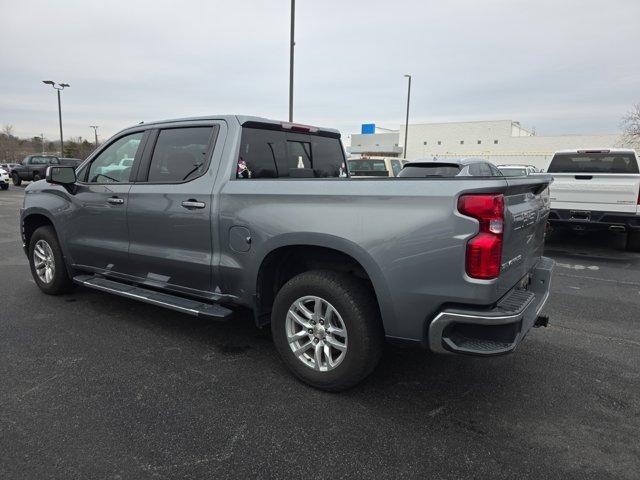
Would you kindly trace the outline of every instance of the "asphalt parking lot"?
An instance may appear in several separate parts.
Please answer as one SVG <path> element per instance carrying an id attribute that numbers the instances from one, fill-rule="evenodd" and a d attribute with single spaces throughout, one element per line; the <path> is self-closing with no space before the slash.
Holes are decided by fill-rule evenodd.
<path id="1" fill-rule="evenodd" d="M 453 478 L 638 479 L 640 467 L 640 255 L 624 252 L 622 237 L 608 235 L 558 235 L 547 245 L 547 254 L 558 262 L 551 296 L 544 312 L 552 318 L 550 328 L 534 330 L 514 354 L 496 358 L 445 357 L 387 346 L 380 367 L 364 384 L 340 395 L 319 392 L 296 381 L 279 361 L 268 332 L 256 329 L 248 315 L 239 315 L 227 323 L 214 323 L 82 288 L 69 295 L 53 298 L 40 293 L 32 280 L 19 240 L 18 213 L 24 189 L 12 187 L 0 196 L 0 479 L 173 478 Z"/>

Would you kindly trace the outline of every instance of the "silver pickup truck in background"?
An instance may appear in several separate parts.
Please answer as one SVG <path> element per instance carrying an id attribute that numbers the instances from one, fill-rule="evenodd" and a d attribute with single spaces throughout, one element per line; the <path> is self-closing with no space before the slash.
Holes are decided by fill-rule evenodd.
<path id="1" fill-rule="evenodd" d="M 542 255 L 549 204 L 549 176 L 518 178 L 486 177 L 350 179 L 338 131 L 244 116 L 213 116 L 142 124 L 121 131 L 99 148 L 77 169 L 51 165 L 45 179 L 27 186 L 21 216 L 22 238 L 36 284 L 47 294 L 60 294 L 76 284 L 210 319 L 228 319 L 237 306 L 252 309 L 258 326 L 270 324 L 275 345 L 288 369 L 308 384 L 327 390 L 341 390 L 356 384 L 373 371 L 381 355 L 383 339 L 418 345 L 436 352 L 488 356 L 512 352 L 533 326 L 547 324 L 540 312 L 548 296 L 553 262 Z"/>
<path id="2" fill-rule="evenodd" d="M 567 228 L 579 232 L 590 230 L 606 230 L 627 234 L 627 250 L 640 251 L 640 173 L 636 151 L 629 149 L 599 149 L 595 150 L 564 150 L 555 153 L 549 166 L 547 173 L 555 178 L 550 190 L 551 201 L 550 224 L 555 228 Z"/>

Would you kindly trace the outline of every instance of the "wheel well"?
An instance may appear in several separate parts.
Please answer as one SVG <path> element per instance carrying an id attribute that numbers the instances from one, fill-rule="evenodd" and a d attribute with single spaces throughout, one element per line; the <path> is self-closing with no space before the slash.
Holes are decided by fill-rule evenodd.
<path id="1" fill-rule="evenodd" d="M 359 262 L 349 255 L 334 249 L 324 247 L 300 245 L 279 248 L 269 253 L 263 261 L 258 272 L 256 289 L 257 297 L 257 307 L 256 316 L 258 323 L 263 324 L 268 323 L 271 310 L 276 294 L 285 283 L 295 276 L 306 271 L 319 269 L 336 271 L 353 275 L 368 283 L 375 295 L 372 283 L 366 271 Z"/>
<path id="2" fill-rule="evenodd" d="M 24 219 L 24 237 L 25 245 L 28 247 L 32 235 L 36 229 L 42 226 L 48 225 L 55 229 L 51 221 L 45 216 L 41 214 L 32 214 Z"/>

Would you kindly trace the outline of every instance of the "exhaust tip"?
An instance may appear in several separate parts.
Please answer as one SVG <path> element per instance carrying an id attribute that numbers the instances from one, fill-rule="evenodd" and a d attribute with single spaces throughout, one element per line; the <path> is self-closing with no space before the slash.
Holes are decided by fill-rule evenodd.
<path id="1" fill-rule="evenodd" d="M 626 231 L 626 227 L 625 226 L 617 225 L 613 225 L 609 226 L 609 228 L 610 231 L 620 232 L 624 232 Z"/>

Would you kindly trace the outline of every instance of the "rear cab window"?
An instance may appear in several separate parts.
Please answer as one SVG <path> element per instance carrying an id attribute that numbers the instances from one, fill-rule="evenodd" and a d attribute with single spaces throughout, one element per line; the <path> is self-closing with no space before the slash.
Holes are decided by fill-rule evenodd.
<path id="1" fill-rule="evenodd" d="M 343 150 L 339 138 L 310 133 L 301 133 L 250 127 L 243 127 L 240 150 L 237 165 L 236 178 L 243 179 L 288 178 L 334 178 L 346 176 L 346 170 Z"/>
<path id="2" fill-rule="evenodd" d="M 632 174 L 639 173 L 638 165 L 635 155 L 631 153 L 601 152 L 587 152 L 567 153 L 558 153 L 554 155 L 548 169 L 548 173 L 611 173 Z"/>

